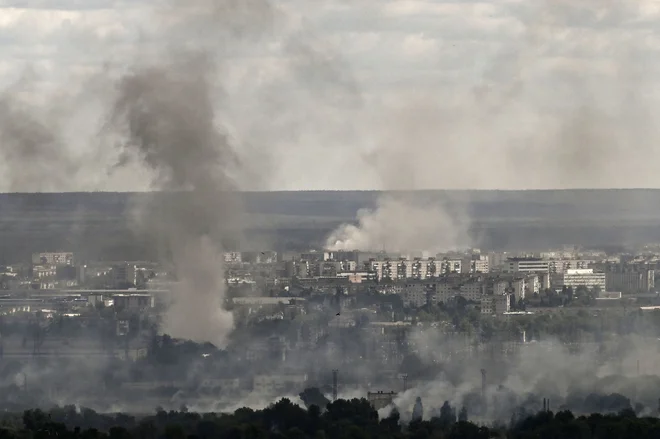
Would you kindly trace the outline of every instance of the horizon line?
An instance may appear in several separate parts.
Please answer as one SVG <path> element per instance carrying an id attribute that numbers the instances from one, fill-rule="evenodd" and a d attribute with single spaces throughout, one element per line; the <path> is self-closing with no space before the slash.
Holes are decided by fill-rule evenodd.
<path id="1" fill-rule="evenodd" d="M 316 192 L 323 193 L 339 192 L 390 193 L 423 192 L 559 192 L 582 191 L 660 191 L 660 187 L 621 187 L 599 188 L 578 187 L 574 188 L 545 188 L 523 189 L 475 189 L 469 188 L 447 189 L 390 189 L 386 190 L 382 189 L 312 189 L 290 190 L 219 190 L 215 192 L 246 193 L 312 193 Z M 50 195 L 77 194 L 142 194 L 167 193 L 190 192 L 190 190 L 142 190 L 124 191 L 102 190 L 79 190 L 77 191 L 26 191 L 0 192 L 0 195 L 35 195 L 39 194 Z"/>

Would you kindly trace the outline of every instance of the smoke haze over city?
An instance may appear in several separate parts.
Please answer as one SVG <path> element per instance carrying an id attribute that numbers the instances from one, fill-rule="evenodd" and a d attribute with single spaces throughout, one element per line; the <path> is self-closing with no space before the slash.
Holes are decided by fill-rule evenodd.
<path id="1" fill-rule="evenodd" d="M 260 409 L 285 396 L 298 406 L 327 408 L 329 400 L 363 398 L 384 419 L 399 409 L 401 422 L 438 417 L 450 404 L 483 424 L 550 411 L 549 404 L 578 414 L 631 412 L 638 416 L 658 416 L 660 343 L 660 200 L 659 95 L 660 5 L 649 0 L 483 0 L 327 0 L 138 0 L 0 1 L 0 173 L 0 411 L 16 413 L 26 408 L 73 404 L 105 412 L 230 411 L 246 406 Z"/>
<path id="2" fill-rule="evenodd" d="M 323 6 L 301 1 L 202 2 L 181 8 L 177 1 L 123 2 L 109 1 L 80 2 L 7 1 L 2 4 L 4 40 L 0 48 L 5 60 L 0 71 L 4 117 L 0 133 L 5 139 L 3 153 L 7 169 L 0 186 L 4 191 L 143 190 L 151 188 L 152 175 L 139 165 L 119 170 L 112 165 L 127 158 L 98 140 L 114 89 L 106 83 L 136 65 L 163 57 L 163 49 L 203 50 L 216 65 L 209 97 L 218 123 L 232 140 L 232 148 L 243 167 L 233 175 L 240 189 L 409 189 L 432 188 L 524 189 L 579 187 L 659 187 L 653 167 L 658 135 L 653 115 L 659 103 L 655 78 L 657 39 L 653 27 L 660 14 L 653 2 L 595 1 L 452 1 L 325 2 Z M 13 177 L 10 169 L 29 156 L 22 173 L 34 178 Z M 37 176 L 47 161 L 52 177 L 41 182 Z M 36 127 L 29 136 L 20 132 L 25 124 Z M 209 8 L 227 13 L 201 13 Z"/>

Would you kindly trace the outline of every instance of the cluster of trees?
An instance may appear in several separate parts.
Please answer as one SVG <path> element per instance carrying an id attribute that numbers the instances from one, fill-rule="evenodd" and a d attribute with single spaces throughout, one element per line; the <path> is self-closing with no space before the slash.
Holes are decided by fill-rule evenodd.
<path id="1" fill-rule="evenodd" d="M 501 438 L 524 439 L 528 438 L 569 439 L 607 439 L 624 438 L 639 439 L 660 437 L 660 420 L 656 418 L 638 418 L 633 411 L 624 411 L 616 415 L 595 415 L 576 417 L 569 411 L 557 412 L 544 411 L 522 417 L 513 417 L 508 426 L 480 426 L 467 421 L 467 413 L 463 411 L 457 416 L 447 403 L 438 415 L 428 420 L 416 418 L 407 424 L 402 423 L 398 412 L 394 411 L 382 420 L 366 399 L 339 400 L 325 404 L 324 408 L 312 404 L 306 410 L 286 398 L 262 410 L 242 408 L 231 414 L 191 413 L 184 407 L 179 411 L 166 412 L 160 409 L 153 415 L 138 418 L 124 414 L 103 415 L 87 409 L 77 410 L 72 406 L 52 409 L 51 411 L 29 410 L 20 415 L 3 414 L 1 418 L 0 438 L 67 438 L 90 439 L 102 438 L 117 439 L 213 439 L 217 438 L 256 439 L 264 438 L 298 439 L 310 438 L 319 439 L 415 438 L 478 439 Z"/>
<path id="2" fill-rule="evenodd" d="M 578 286 L 577 288 L 567 287 L 563 287 L 560 292 L 548 288 L 540 293 L 535 293 L 532 301 L 535 306 L 547 307 L 570 306 L 593 306 L 596 302 L 596 298 L 600 293 L 600 288 L 596 286 L 590 289 L 585 286 Z"/>

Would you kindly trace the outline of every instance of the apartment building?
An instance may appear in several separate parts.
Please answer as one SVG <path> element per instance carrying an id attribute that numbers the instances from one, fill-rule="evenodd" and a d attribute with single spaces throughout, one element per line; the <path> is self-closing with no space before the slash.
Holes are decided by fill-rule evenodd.
<path id="1" fill-rule="evenodd" d="M 410 284 L 406 284 L 401 290 L 401 295 L 404 307 L 413 308 L 418 308 L 426 305 L 429 301 L 430 287 L 422 283 L 412 283 Z"/>
<path id="2" fill-rule="evenodd" d="M 73 265 L 74 261 L 74 256 L 72 252 L 42 252 L 40 253 L 34 253 L 32 256 L 32 261 L 33 265 L 50 265 L 54 266 Z"/>
<path id="3" fill-rule="evenodd" d="M 485 292 L 485 284 L 482 279 L 474 278 L 462 279 L 458 278 L 437 283 L 430 299 L 432 303 L 445 303 L 454 298 L 459 296 L 464 298 L 469 301 L 479 302 L 484 294 Z"/>
<path id="4" fill-rule="evenodd" d="M 511 297 L 508 293 L 503 295 L 491 295 L 483 296 L 480 301 L 480 308 L 482 314 L 502 314 L 510 311 L 511 305 Z"/>
<path id="5" fill-rule="evenodd" d="M 655 276 L 655 270 L 641 270 L 639 271 L 609 272 L 605 273 L 605 282 L 607 291 L 620 291 L 624 293 L 644 293 L 655 290 L 654 280 Z"/>
<path id="6" fill-rule="evenodd" d="M 510 255 L 505 252 L 490 252 L 487 256 L 489 267 L 489 272 L 498 271 L 502 271 L 504 266 L 507 262 Z"/>
<path id="7" fill-rule="evenodd" d="M 400 280 L 409 279 L 413 279 L 422 280 L 437 277 L 439 272 L 438 267 L 438 262 L 433 258 L 424 259 L 420 258 L 412 259 L 405 259 L 370 260 L 366 265 L 367 270 L 375 273 L 378 279 Z"/>
<path id="8" fill-rule="evenodd" d="M 468 258 L 464 259 L 461 263 L 461 272 L 464 273 L 474 274 L 479 273 L 489 273 L 489 262 L 488 257 L 483 255 L 476 254 Z"/>
<path id="9" fill-rule="evenodd" d="M 140 270 L 136 265 L 127 263 L 125 264 L 118 264 L 113 266 L 110 271 L 112 279 L 113 285 L 116 287 L 122 287 L 128 284 L 135 286 L 138 282 L 138 274 Z"/>
<path id="10" fill-rule="evenodd" d="M 586 269 L 590 268 L 595 262 L 594 260 L 572 259 L 556 259 L 552 260 L 549 260 L 549 273 L 564 273 L 569 270 Z"/>
<path id="11" fill-rule="evenodd" d="M 148 308 L 153 308 L 155 305 L 155 298 L 150 294 L 140 294 L 136 293 L 134 294 L 116 294 L 112 296 L 114 307 L 118 309 L 133 311 L 139 311 Z"/>
<path id="12" fill-rule="evenodd" d="M 508 258 L 502 267 L 502 272 L 509 273 L 549 272 L 550 268 L 550 261 L 537 258 Z"/>
<path id="13" fill-rule="evenodd" d="M 543 287 L 543 274 L 531 273 L 503 273 L 494 276 L 486 278 L 486 294 L 489 295 L 513 294 L 516 300 L 524 299 L 526 296 L 541 292 L 540 291 Z"/>
<path id="14" fill-rule="evenodd" d="M 241 252 L 225 252 L 223 256 L 224 256 L 224 262 L 227 263 L 241 263 L 242 261 L 242 256 Z"/>
<path id="15" fill-rule="evenodd" d="M 440 273 L 444 275 L 454 273 L 462 273 L 462 259 L 449 259 L 445 258 L 440 261 Z"/>
<path id="16" fill-rule="evenodd" d="M 570 287 L 574 289 L 581 287 L 585 287 L 589 289 L 597 288 L 602 291 L 606 291 L 606 274 L 601 272 L 596 272 L 592 269 L 569 269 L 562 273 L 553 277 L 555 278 L 557 287 Z"/>

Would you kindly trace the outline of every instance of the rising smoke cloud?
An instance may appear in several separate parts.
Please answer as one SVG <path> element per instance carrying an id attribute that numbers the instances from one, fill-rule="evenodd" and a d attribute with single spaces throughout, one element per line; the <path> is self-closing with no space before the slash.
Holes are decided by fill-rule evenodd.
<path id="1" fill-rule="evenodd" d="M 426 251 L 436 253 L 457 249 L 469 242 L 461 222 L 446 209 L 439 205 L 422 205 L 414 203 L 402 196 L 392 195 L 384 195 L 378 201 L 378 205 L 374 210 L 364 209 L 358 212 L 358 225 L 343 224 L 327 238 L 326 248 L 333 251 L 344 250 L 385 251 Z"/>
<path id="2" fill-rule="evenodd" d="M 521 408 L 532 414 L 542 409 L 542 398 L 551 399 L 553 412 L 567 409 L 579 414 L 597 412 L 617 412 L 625 407 L 618 405 L 607 407 L 606 398 L 614 393 L 628 399 L 631 408 L 640 403 L 644 414 L 655 414 L 660 383 L 652 373 L 660 360 L 657 349 L 649 349 L 649 344 L 654 345 L 655 338 L 636 335 L 621 337 L 615 342 L 583 344 L 579 352 L 571 352 L 567 345 L 555 339 L 522 344 L 491 344 L 480 351 L 464 356 L 460 352 L 467 352 L 465 344 L 431 331 L 413 331 L 408 341 L 419 346 L 418 354 L 425 365 L 439 365 L 442 370 L 434 379 L 415 383 L 405 392 L 399 393 L 393 404 L 402 409 L 402 418 L 410 419 L 409 409 L 413 406 L 416 397 L 420 396 L 425 404 L 425 418 L 430 419 L 446 400 L 454 407 L 466 406 L 474 421 L 488 423 L 496 421 L 507 423 Z M 486 370 L 485 392 L 482 399 L 481 369 Z M 380 412 L 384 417 L 389 413 L 390 407 Z M 503 347 L 508 347 L 508 354 L 503 355 Z"/>
<path id="3" fill-rule="evenodd" d="M 440 85 L 437 93 L 413 92 L 393 100 L 379 115 L 372 134 L 377 138 L 363 160 L 377 176 L 384 190 L 417 189 L 487 189 L 504 188 L 527 189 L 593 187 L 630 187 L 633 178 L 641 188 L 654 181 L 646 157 L 655 154 L 653 144 L 659 133 L 651 116 L 655 101 L 653 89 L 635 47 L 633 24 L 644 24 L 644 8 L 637 4 L 612 1 L 606 3 L 591 1 L 577 3 L 537 1 L 502 9 L 511 13 L 513 38 L 496 49 L 474 80 Z M 407 197 L 385 194 L 370 213 L 360 212 L 356 224 L 343 225 L 329 235 L 326 244 L 330 249 L 351 248 L 355 241 L 377 249 L 387 248 L 393 238 L 386 237 L 383 231 L 397 231 L 406 242 L 396 242 L 397 246 L 416 247 L 425 242 L 431 248 L 438 247 L 438 235 L 466 236 L 470 221 L 451 220 L 444 202 L 429 204 L 426 215 Z M 640 174 L 649 175 L 646 181 L 637 178 Z M 417 231 L 407 229 L 414 223 Z M 377 238 L 384 242 L 369 242 Z"/>
<path id="4" fill-rule="evenodd" d="M 164 43 L 160 62 L 136 66 L 117 83 L 116 96 L 108 125 L 123 136 L 121 165 L 132 157 L 154 172 L 153 189 L 166 192 L 165 196 L 138 207 L 139 232 L 152 236 L 161 250 L 161 258 L 171 263 L 176 280 L 171 303 L 163 318 L 162 331 L 174 337 L 224 346 L 233 328 L 233 317 L 224 304 L 226 288 L 224 277 L 223 242 L 229 234 L 238 232 L 242 209 L 235 193 L 237 188 L 233 176 L 240 167 L 233 144 L 227 132 L 217 120 L 215 97 L 219 86 L 214 53 L 200 41 L 190 47 L 177 47 Z M 204 31 L 215 32 L 215 26 L 220 26 L 222 31 L 235 35 L 259 25 L 263 13 L 268 14 L 268 4 L 260 1 L 248 2 L 239 6 L 231 2 L 172 2 L 156 15 L 175 28 L 195 29 L 205 38 Z"/>
<path id="5" fill-rule="evenodd" d="M 233 135 L 232 103 L 226 92 L 222 56 L 238 47 L 253 50 L 261 44 L 266 34 L 281 39 L 289 73 L 304 88 L 337 83 L 336 91 L 347 90 L 350 97 L 355 95 L 352 83 L 334 72 L 332 67 L 339 64 L 328 52 L 306 43 L 299 30 L 289 37 L 284 12 L 266 1 L 258 0 L 243 2 L 205 0 L 196 2 L 171 2 L 153 15 L 164 23 L 159 34 L 186 35 L 185 44 L 177 45 L 168 40 L 156 52 L 156 61 L 136 63 L 129 74 L 122 76 L 117 83 L 115 99 L 106 129 L 122 138 L 119 168 L 135 160 L 153 172 L 152 189 L 176 193 L 159 201 L 140 206 L 136 215 L 139 233 L 153 236 L 165 261 L 171 262 L 177 280 L 172 303 L 164 317 L 162 330 L 172 336 L 224 345 L 233 328 L 232 314 L 224 310 L 225 284 L 222 255 L 228 240 L 235 246 L 239 244 L 244 217 L 237 191 L 251 187 L 250 180 L 269 176 L 262 166 L 253 164 L 267 158 L 267 143 L 259 143 L 260 149 L 245 148 L 251 139 Z M 325 102 L 337 110 L 337 105 L 313 91 L 303 102 L 286 107 L 285 113 L 299 114 L 313 99 L 320 110 Z M 256 154 L 245 157 L 245 150 Z M 261 170 L 258 178 L 254 169 Z"/>

